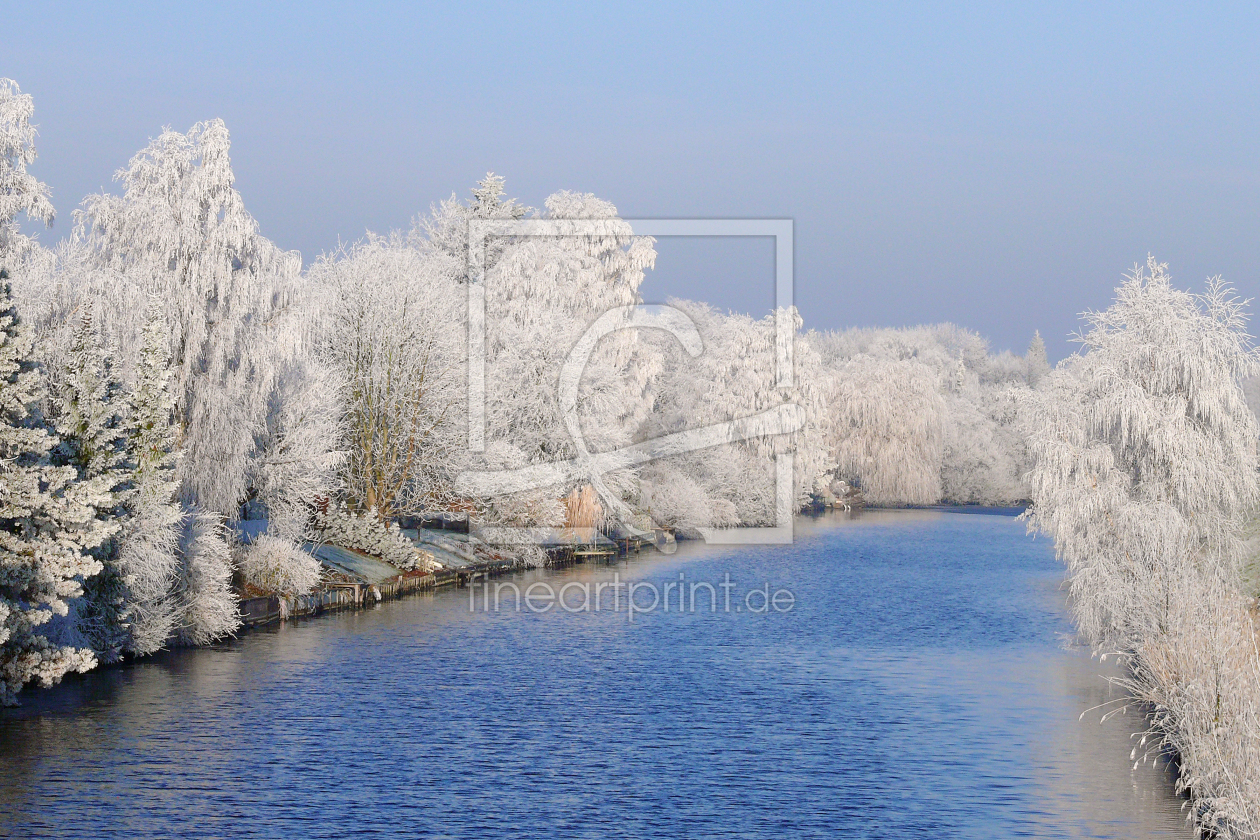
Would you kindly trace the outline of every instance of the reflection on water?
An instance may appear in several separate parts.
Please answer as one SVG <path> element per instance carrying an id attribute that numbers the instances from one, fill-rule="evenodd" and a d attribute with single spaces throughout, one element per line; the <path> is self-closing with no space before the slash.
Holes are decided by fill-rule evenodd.
<path id="1" fill-rule="evenodd" d="M 689 545 L 671 558 L 649 553 L 627 563 L 532 575 L 556 583 L 621 579 L 719 581 L 728 573 L 745 589 L 765 583 L 793 590 L 797 606 L 787 614 L 653 613 L 628 622 L 623 613 L 470 613 L 467 592 L 447 592 L 282 626 L 212 649 L 168 654 L 141 665 L 98 671 L 46 692 L 30 692 L 21 709 L 0 712 L 0 833 L 18 837 L 281 836 L 880 837 L 1190 837 L 1167 769 L 1129 765 L 1130 733 L 1143 727 L 1134 710 L 1101 723 L 1091 708 L 1114 698 L 1109 667 L 1060 646 L 1067 624 L 1053 550 L 1009 517 L 881 511 L 855 519 L 800 520 L 795 546 L 712 550 Z"/>

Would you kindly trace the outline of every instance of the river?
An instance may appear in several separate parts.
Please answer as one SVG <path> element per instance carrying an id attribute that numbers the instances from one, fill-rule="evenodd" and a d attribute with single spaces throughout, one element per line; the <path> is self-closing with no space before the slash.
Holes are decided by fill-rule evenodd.
<path id="1" fill-rule="evenodd" d="M 519 611 L 505 588 L 496 612 L 478 590 L 441 591 L 258 631 L 213 648 L 167 653 L 146 662 L 96 671 L 47 691 L 27 690 L 20 708 L 0 711 L 0 834 L 16 837 L 741 837 L 1087 837 L 1191 837 L 1169 768 L 1130 764 L 1131 734 L 1144 724 L 1134 708 L 1101 722 L 1099 706 L 1118 697 L 1105 678 L 1117 673 L 1070 646 L 1061 569 L 1047 540 L 1029 538 L 1013 516 L 877 510 L 857 517 L 798 518 L 794 545 L 714 548 L 689 543 L 672 557 L 650 552 L 611 564 L 532 573 L 511 582 L 538 585 Z M 582 595 L 615 577 L 622 582 L 697 584 L 697 607 L 669 592 L 671 608 L 630 614 L 610 586 L 581 610 Z M 568 584 L 564 611 L 542 597 Z M 652 591 L 641 585 L 636 603 L 649 607 Z"/>

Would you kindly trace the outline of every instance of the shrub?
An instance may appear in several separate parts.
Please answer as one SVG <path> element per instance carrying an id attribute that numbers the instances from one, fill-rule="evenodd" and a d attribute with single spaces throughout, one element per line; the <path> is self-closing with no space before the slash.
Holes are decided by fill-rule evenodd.
<path id="1" fill-rule="evenodd" d="M 246 582 L 265 592 L 286 595 L 302 595 L 310 593 L 320 580 L 321 566 L 315 557 L 284 539 L 263 534 L 245 550 L 240 566 Z"/>

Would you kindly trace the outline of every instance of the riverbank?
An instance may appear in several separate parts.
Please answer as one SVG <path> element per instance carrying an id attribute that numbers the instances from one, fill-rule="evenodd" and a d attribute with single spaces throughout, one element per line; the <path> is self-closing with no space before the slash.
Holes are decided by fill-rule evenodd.
<path id="1" fill-rule="evenodd" d="M 351 580 L 344 574 L 335 575 L 343 580 L 325 582 L 320 589 L 306 595 L 242 595 L 240 599 L 242 630 L 268 626 L 286 620 L 316 616 L 330 612 L 358 609 L 418 592 L 465 586 L 471 582 L 525 571 L 529 568 L 520 561 L 496 559 L 470 563 L 457 568 L 444 568 L 428 571 L 401 572 L 396 576 L 379 581 Z M 600 551 L 585 550 L 581 547 L 553 547 L 547 550 L 549 568 L 562 568 L 585 563 L 591 559 L 639 553 L 642 542 L 621 540 Z"/>

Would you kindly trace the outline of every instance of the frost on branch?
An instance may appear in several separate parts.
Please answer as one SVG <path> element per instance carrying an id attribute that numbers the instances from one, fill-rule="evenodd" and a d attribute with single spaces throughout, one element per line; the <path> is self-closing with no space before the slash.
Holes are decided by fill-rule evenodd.
<path id="1" fill-rule="evenodd" d="M 315 557 L 287 540 L 269 535 L 262 535 L 243 550 L 241 559 L 240 568 L 246 582 L 264 592 L 285 595 L 307 595 L 318 585 L 321 575 L 321 565 Z"/>
<path id="2" fill-rule="evenodd" d="M 319 348 L 320 358 L 338 378 L 341 387 L 326 405 L 339 411 L 342 484 L 352 505 L 361 510 L 374 509 L 384 517 L 442 508 L 454 498 L 450 489 L 464 450 L 463 358 L 466 339 L 461 325 L 467 297 L 457 289 L 450 264 L 414 247 L 401 237 L 371 237 L 339 254 L 340 259 L 322 258 L 311 270 L 313 284 L 326 298 L 324 329 Z"/>
<path id="3" fill-rule="evenodd" d="M 1128 276 L 1108 310 L 1087 315 L 1089 329 L 1081 339 L 1086 351 L 1061 363 L 1038 390 L 1026 394 L 1025 419 L 1032 453 L 1030 527 L 1051 535 L 1068 569 L 1072 605 L 1081 631 L 1099 651 L 1118 652 L 1133 672 L 1128 688 L 1154 709 L 1150 755 L 1175 750 L 1179 757 L 1178 785 L 1191 793 L 1197 826 L 1220 837 L 1260 835 L 1260 714 L 1260 657 L 1256 654 L 1254 622 L 1239 584 L 1245 525 L 1260 505 L 1257 420 L 1246 404 L 1241 382 L 1257 372 L 1257 357 L 1247 334 L 1243 304 L 1217 279 L 1199 296 L 1172 288 L 1165 265 L 1151 259 Z"/>
<path id="4" fill-rule="evenodd" d="M 391 521 L 383 522 L 373 510 L 357 513 L 330 502 L 324 510 L 317 510 L 315 516 L 316 533 L 320 540 L 338 546 L 357 550 L 379 558 L 402 571 L 423 570 L 427 571 L 438 567 L 430 553 L 419 549 L 402 533 L 398 523 Z"/>
<path id="5" fill-rule="evenodd" d="M 40 632 L 51 617 L 67 615 L 67 601 L 82 594 L 81 581 L 101 571 L 101 563 L 89 553 L 111 535 L 110 527 L 96 519 L 95 494 L 77 486 L 77 470 L 71 466 L 53 466 L 48 458 L 58 439 L 40 424 L 32 412 L 40 397 L 40 377 L 32 362 L 33 338 L 16 315 L 7 281 L 0 288 L 0 614 L 0 704 L 11 705 L 23 685 L 33 679 L 50 686 L 69 670 L 87 670 L 96 662 L 90 650 L 51 641 Z M 7 278 L 0 269 L 0 283 Z"/>
<path id="6" fill-rule="evenodd" d="M 99 345 L 91 316 L 85 314 L 76 327 L 65 357 L 50 373 L 51 413 L 60 441 L 51 454 L 51 462 L 76 470 L 76 493 L 97 512 L 94 526 L 105 534 L 91 554 L 102 564 L 102 571 L 84 581 L 82 597 L 72 602 L 70 612 L 65 621 L 54 621 L 50 630 L 61 629 L 63 641 L 88 645 L 102 662 L 116 661 L 128 640 L 128 596 L 126 575 L 119 562 L 119 531 L 131 490 L 131 470 L 126 462 L 127 412 L 120 384 L 112 377 L 111 364 Z"/>
<path id="7" fill-rule="evenodd" d="M 241 624 L 237 598 L 231 587 L 233 568 L 228 533 L 218 515 L 195 509 L 187 515 L 179 543 L 180 565 L 176 588 L 180 608 L 176 628 L 175 641 L 180 644 L 194 646 L 207 644 L 235 632 Z"/>
<path id="8" fill-rule="evenodd" d="M 146 654 L 161 650 L 174 631 L 181 607 L 175 591 L 180 561 L 177 552 L 184 514 L 176 500 L 177 430 L 172 416 L 176 399 L 171 387 L 171 373 L 164 326 L 156 303 L 152 303 L 143 333 L 143 343 L 130 396 L 130 420 L 127 448 L 132 474 L 132 488 L 116 561 L 126 584 L 128 639 L 124 647 L 131 653 Z"/>
<path id="9" fill-rule="evenodd" d="M 116 175 L 125 192 L 90 196 L 76 214 L 76 242 L 68 254 L 85 277 L 80 294 L 101 296 L 107 305 L 97 310 L 131 359 L 144 314 L 142 301 L 152 294 L 161 300 L 174 373 L 175 414 L 185 446 L 178 468 L 183 500 L 234 521 L 251 493 L 257 434 L 274 443 L 276 428 L 265 431 L 277 378 L 292 367 L 290 360 L 306 351 L 312 319 L 302 287 L 299 255 L 282 251 L 262 236 L 233 185 L 228 132 L 221 120 L 196 124 L 185 134 L 167 129 Z M 333 436 L 324 445 L 335 447 Z"/>
<path id="10" fill-rule="evenodd" d="M 656 257 L 652 238 L 635 236 L 613 205 L 588 194 L 561 192 L 548 197 L 542 218 L 551 222 L 562 235 L 508 237 L 487 267 L 485 288 L 486 304 L 485 462 L 477 467 L 494 468 L 566 459 L 577 455 L 558 402 L 559 376 L 569 352 L 596 319 L 613 308 L 640 302 L 638 289 Z M 654 364 L 635 331 L 619 331 L 601 340 L 583 371 L 576 410 L 589 450 L 603 451 L 628 445 L 651 405 L 646 393 Z M 513 524 L 547 524 L 564 519 L 560 500 L 575 487 L 559 486 L 507 498 L 484 500 L 489 518 Z M 632 490 L 635 477 L 626 470 L 603 476 L 614 497 L 600 499 L 607 511 L 620 508 L 624 494 Z"/>
<path id="11" fill-rule="evenodd" d="M 30 120 L 34 112 L 33 97 L 21 93 L 17 83 L 10 79 L 0 77 L 0 268 L 9 267 L 7 261 L 12 256 L 20 256 L 33 244 L 18 232 L 15 220 L 19 214 L 25 213 L 29 217 L 51 226 L 54 218 L 54 210 L 49 197 L 49 188 L 29 174 L 25 169 L 37 158 L 34 143 L 36 131 Z"/>
<path id="12" fill-rule="evenodd" d="M 867 501 L 877 504 L 933 504 L 941 497 L 940 483 L 945 406 L 935 379 L 926 369 L 906 361 L 885 361 L 866 356 L 852 358 L 837 372 L 829 427 L 840 477 L 857 481 Z"/>

